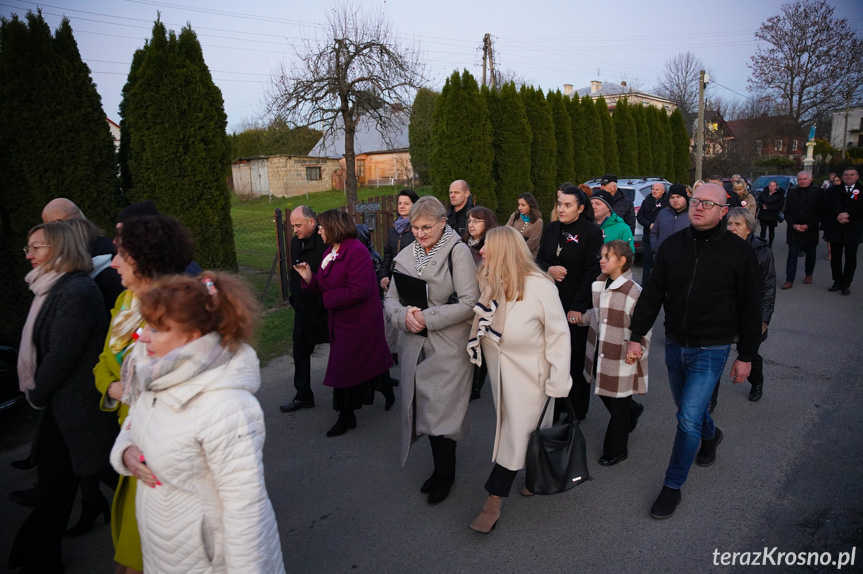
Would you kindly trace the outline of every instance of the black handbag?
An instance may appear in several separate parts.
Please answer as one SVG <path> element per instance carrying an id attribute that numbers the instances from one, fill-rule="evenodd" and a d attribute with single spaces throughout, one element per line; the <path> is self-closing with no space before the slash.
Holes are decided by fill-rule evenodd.
<path id="1" fill-rule="evenodd" d="M 565 399 L 568 415 L 564 424 L 545 429 L 539 429 L 552 398 L 549 397 L 539 418 L 536 428 L 531 434 L 526 459 L 526 489 L 535 494 L 545 495 L 563 492 L 589 479 L 586 455 L 586 443 L 575 416 L 573 407 L 569 398 Z"/>

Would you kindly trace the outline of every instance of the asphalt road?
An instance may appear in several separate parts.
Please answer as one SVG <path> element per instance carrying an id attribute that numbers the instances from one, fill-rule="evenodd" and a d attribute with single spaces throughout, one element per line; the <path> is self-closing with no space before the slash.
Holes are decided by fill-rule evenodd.
<path id="1" fill-rule="evenodd" d="M 317 408 L 292 414 L 280 414 L 277 406 L 293 397 L 291 357 L 278 358 L 262 371 L 264 383 L 258 395 L 266 413 L 268 434 L 265 459 L 268 490 L 276 510 L 287 572 L 449 573 L 454 572 L 672 572 L 751 571 L 751 566 L 721 566 L 722 552 L 755 552 L 775 547 L 771 560 L 780 552 L 832 552 L 831 560 L 855 548 L 855 563 L 841 570 L 863 572 L 863 350 L 863 278 L 850 297 L 826 292 L 831 283 L 825 245 L 820 245 L 814 285 L 802 284 L 802 258 L 797 284 L 790 290 L 778 292 L 776 310 L 762 353 L 766 360 L 764 397 L 758 404 L 747 401 L 749 384 L 723 383 L 715 419 L 726 435 L 713 467 L 693 467 L 676 514 L 663 522 L 650 518 L 647 512 L 660 489 L 677 425 L 663 361 L 663 329 L 659 318 L 651 350 L 649 394 L 640 399 L 648 407 L 629 443 L 629 459 L 611 469 L 596 465 L 609 415 L 595 396 L 582 428 L 588 443 L 591 480 L 560 496 L 522 498 L 517 493 L 523 478 L 517 478 L 512 497 L 504 502 L 498 527 L 487 537 L 466 528 L 484 502 L 483 484 L 490 470 L 495 417 L 489 389 L 470 406 L 471 433 L 458 447 L 457 481 L 448 500 L 430 507 L 418 489 L 433 467 L 426 439 L 416 444 L 404 468 L 399 465 L 398 406 L 385 413 L 382 400 L 357 412 L 358 428 L 337 439 L 324 436 L 337 417 L 330 407 L 331 392 L 321 385 L 328 348 L 320 347 L 312 367 Z M 111 572 L 112 556 L 109 526 L 102 524 L 83 537 L 67 540 L 64 547 L 68 574 Z M 0 453 L 0 485 L 4 491 L 25 488 L 33 482 L 36 473 L 12 470 L 8 462 L 25 456 L 26 446 Z M 28 511 L 1 499 L 0 554 L 5 561 L 12 537 Z M 777 572 L 832 572 L 835 566 L 789 566 L 781 563 L 764 569 Z M 783 282 L 786 251 L 783 233 L 775 244 L 779 285 Z"/>

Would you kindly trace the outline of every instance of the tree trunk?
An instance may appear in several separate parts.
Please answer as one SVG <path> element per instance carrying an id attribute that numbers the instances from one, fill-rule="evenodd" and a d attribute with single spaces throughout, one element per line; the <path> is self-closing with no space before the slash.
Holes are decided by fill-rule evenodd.
<path id="1" fill-rule="evenodd" d="M 354 142 L 355 134 L 355 125 L 354 120 L 349 113 L 343 113 L 343 118 L 345 129 L 344 153 L 346 174 L 345 185 L 346 200 L 349 206 L 349 212 L 353 214 L 353 207 L 356 203 L 358 199 L 357 192 L 357 185 L 356 166 Z"/>

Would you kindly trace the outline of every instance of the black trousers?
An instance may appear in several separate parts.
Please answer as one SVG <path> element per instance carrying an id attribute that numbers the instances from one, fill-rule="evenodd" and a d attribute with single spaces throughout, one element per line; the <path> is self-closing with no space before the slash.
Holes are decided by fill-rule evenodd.
<path id="1" fill-rule="evenodd" d="M 763 373 L 763 358 L 759 353 L 755 353 L 752 358 L 750 374 L 747 380 L 753 385 L 763 384 L 764 380 Z M 715 385 L 711 400 L 715 402 L 718 398 L 719 389 L 721 381 L 721 375 Z M 765 341 L 768 335 L 768 331 L 766 329 L 760 340 L 761 342 Z"/>
<path id="2" fill-rule="evenodd" d="M 314 351 L 316 345 L 307 343 L 300 339 L 295 339 L 293 343 L 293 354 L 295 367 L 294 380 L 294 384 L 296 391 L 294 400 L 307 401 L 314 401 L 314 395 L 311 389 L 311 356 Z"/>
<path id="3" fill-rule="evenodd" d="M 573 383 L 569 394 L 576 416 L 580 420 L 586 417 L 588 411 L 591 394 L 590 387 L 584 376 L 586 345 L 589 328 L 570 324 L 571 344 L 571 363 L 570 372 Z M 556 400 L 554 410 L 555 421 L 559 418 L 560 413 L 567 411 L 563 400 Z"/>
<path id="4" fill-rule="evenodd" d="M 845 287 L 850 287 L 856 270 L 857 262 L 857 253 L 859 244 L 855 243 L 831 243 L 831 268 L 833 281 Z M 845 258 L 843 269 L 843 253 Z"/>
<path id="5" fill-rule="evenodd" d="M 506 468 L 496 463 L 495 463 L 488 479 L 485 484 L 485 489 L 492 495 L 502 497 L 508 497 L 517 472 Z"/>
<path id="6" fill-rule="evenodd" d="M 472 392 L 479 393 L 484 385 L 488 372 L 487 362 L 484 361 L 482 365 L 478 366 L 474 365 L 474 369 L 472 387 Z"/>
<path id="7" fill-rule="evenodd" d="M 654 251 L 651 245 L 650 234 L 649 230 L 646 227 L 643 231 L 642 247 L 643 245 L 642 266 L 643 264 L 642 286 L 646 283 L 652 270 L 654 259 Z"/>
<path id="8" fill-rule="evenodd" d="M 761 228 L 760 233 L 760 238 L 764 241 L 769 233 L 769 237 L 768 244 L 771 248 L 774 241 L 775 236 L 775 232 L 778 222 L 770 221 L 760 221 Z"/>
<path id="9" fill-rule="evenodd" d="M 444 481 L 454 481 L 455 475 L 457 441 L 441 436 L 433 436 L 429 435 L 429 439 L 432 450 L 434 465 L 433 476 Z"/>
<path id="10" fill-rule="evenodd" d="M 27 567 L 34 572 L 52 572 L 62 567 L 62 540 L 74 504 L 79 482 L 73 471 L 69 450 L 53 415 L 49 408 L 44 414 L 38 446 L 38 457 L 37 474 L 40 487 L 40 498 L 38 504 L 17 532 L 12 547 L 8 564 L 9 568 Z"/>
<path id="11" fill-rule="evenodd" d="M 636 403 L 632 400 L 632 396 L 616 398 L 599 395 L 603 403 L 611 415 L 604 439 L 603 448 L 603 455 L 608 458 L 613 458 L 627 453 L 629 429 L 635 412 Z"/>

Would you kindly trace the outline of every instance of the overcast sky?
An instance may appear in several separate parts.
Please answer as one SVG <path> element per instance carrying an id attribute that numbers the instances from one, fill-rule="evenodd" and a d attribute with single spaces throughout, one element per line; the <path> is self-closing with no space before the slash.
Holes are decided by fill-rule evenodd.
<path id="1" fill-rule="evenodd" d="M 481 74 L 483 34 L 491 33 L 498 68 L 513 73 L 546 90 L 573 84 L 577 90 L 594 80 L 636 83 L 647 89 L 654 87 L 666 61 L 677 54 L 691 50 L 714 73 L 710 91 L 727 99 L 747 96 L 748 61 L 758 46 L 753 34 L 763 20 L 779 12 L 780 0 L 724 0 L 709 2 L 686 0 L 639 1 L 631 0 L 533 0 L 529 2 L 476 0 L 470 1 L 363 0 L 359 4 L 384 11 L 401 38 L 418 41 L 429 64 L 433 87 L 439 89 L 453 70 L 466 68 L 479 78 Z M 224 97 L 230 132 L 237 129 L 244 120 L 259 118 L 263 112 L 263 93 L 273 69 L 293 57 L 293 44 L 316 33 L 333 3 L 266 0 L 229 1 L 225 0 L 50 0 L 46 3 L 0 0 L 0 15 L 24 14 L 40 5 L 49 24 L 55 29 L 63 15 L 69 18 L 84 61 L 89 65 L 108 117 L 119 122 L 118 107 L 133 53 L 149 36 L 158 10 L 169 29 L 178 30 L 189 21 L 198 35 L 209 68 Z M 863 30 L 863 0 L 829 0 L 836 16 L 847 18 L 857 31 Z"/>

